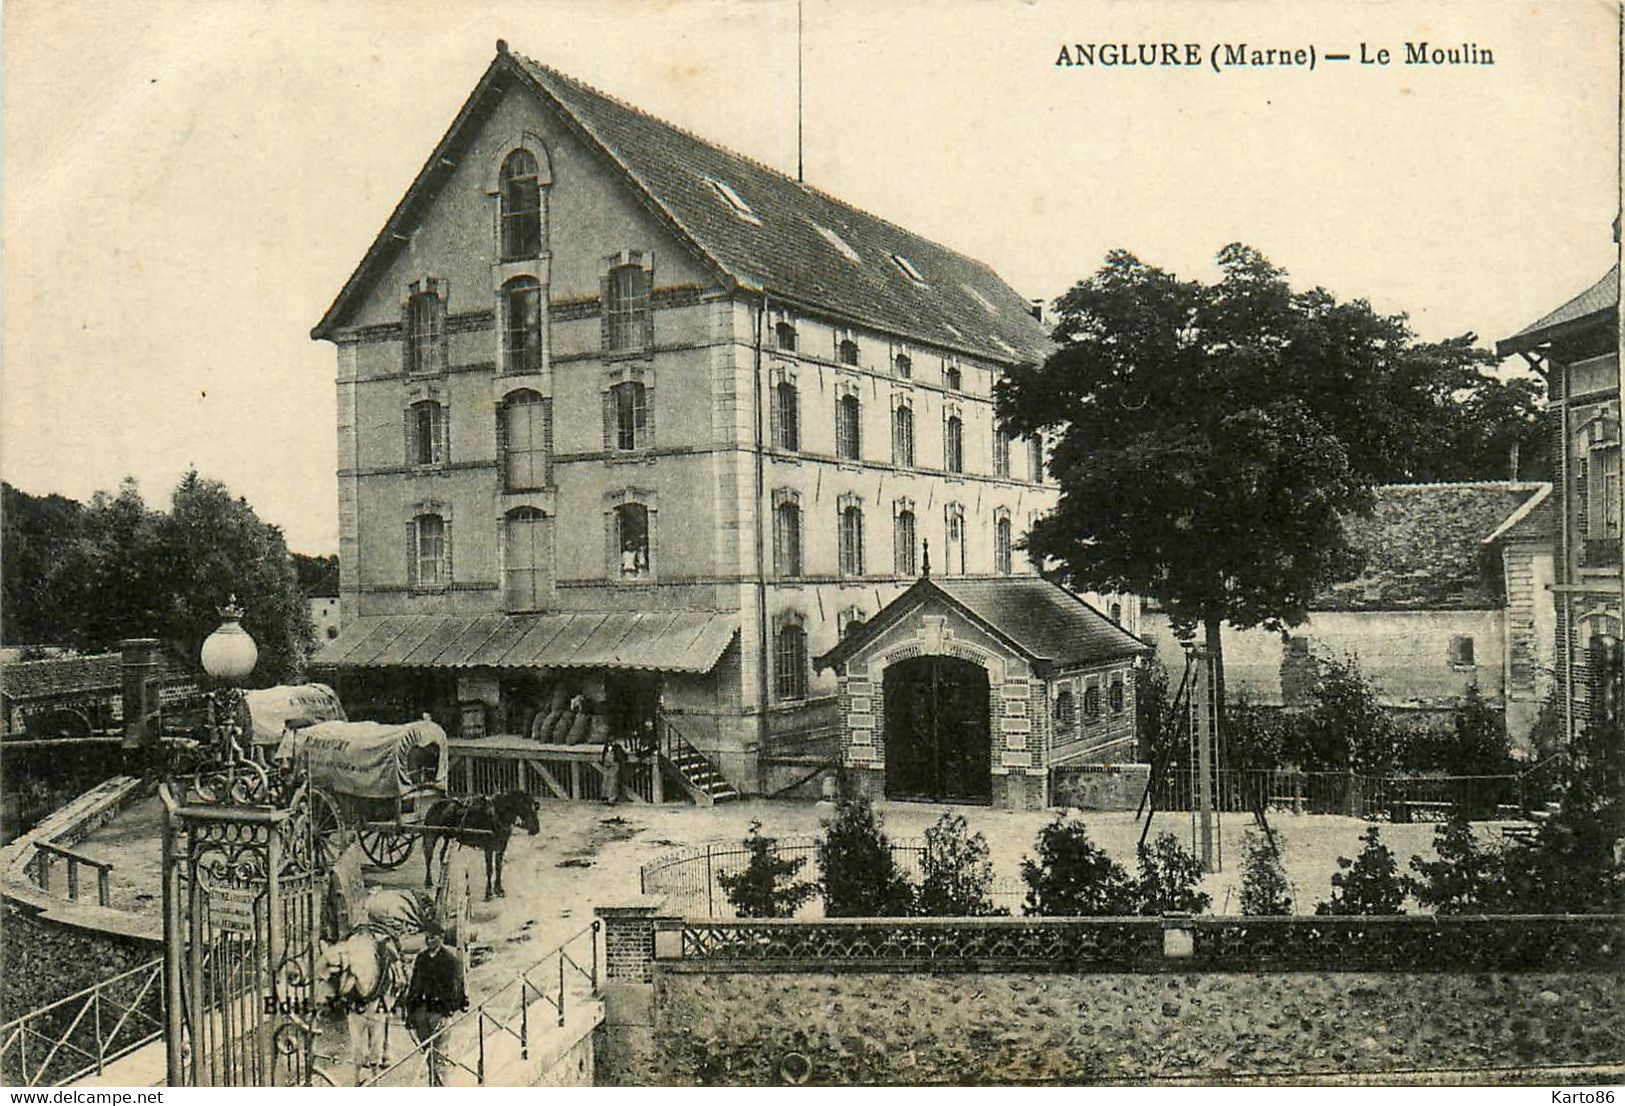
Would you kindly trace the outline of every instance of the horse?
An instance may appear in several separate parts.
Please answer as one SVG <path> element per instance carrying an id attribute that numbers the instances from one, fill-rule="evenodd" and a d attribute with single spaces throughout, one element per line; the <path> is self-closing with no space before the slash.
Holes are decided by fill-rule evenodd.
<path id="1" fill-rule="evenodd" d="M 537 802 L 522 791 L 510 791 L 493 796 L 441 800 L 430 808 L 424 820 L 425 887 L 433 887 L 433 858 L 437 841 L 440 845 L 440 861 L 443 865 L 451 840 L 463 845 L 476 845 L 484 851 L 486 875 L 485 901 L 506 895 L 501 881 L 505 851 L 515 823 L 522 824 L 530 836 L 539 831 Z"/>
<path id="2" fill-rule="evenodd" d="M 322 946 L 315 982 L 317 1001 L 346 1013 L 357 1086 L 362 1083 L 366 1068 L 381 1069 L 388 1064 L 388 1024 L 406 984 L 402 953 L 396 937 L 382 928 L 364 925 L 352 931 L 344 940 Z"/>

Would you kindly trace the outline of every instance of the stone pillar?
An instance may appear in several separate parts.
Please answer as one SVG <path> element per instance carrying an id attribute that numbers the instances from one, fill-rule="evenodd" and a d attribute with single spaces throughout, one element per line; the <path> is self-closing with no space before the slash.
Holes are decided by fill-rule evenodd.
<path id="1" fill-rule="evenodd" d="M 656 953 L 656 920 L 662 912 L 666 897 L 657 895 L 638 895 L 596 906 L 595 913 L 603 927 L 605 976 L 602 991 L 605 1015 L 594 1046 L 597 1085 L 646 1086 L 658 1082 L 656 1065 L 654 964 Z"/>
<path id="2" fill-rule="evenodd" d="M 156 743 L 159 736 L 158 722 L 159 696 L 156 680 L 160 657 L 160 644 L 157 639 L 139 638 L 120 641 L 123 727 L 123 748 L 133 749 Z"/>

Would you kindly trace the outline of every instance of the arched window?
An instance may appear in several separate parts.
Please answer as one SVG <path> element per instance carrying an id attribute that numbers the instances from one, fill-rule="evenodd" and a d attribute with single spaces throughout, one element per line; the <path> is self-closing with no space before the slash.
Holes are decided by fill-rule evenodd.
<path id="1" fill-rule="evenodd" d="M 797 332 L 795 326 L 786 321 L 779 321 L 774 328 L 775 345 L 780 351 L 793 352 L 797 349 Z"/>
<path id="2" fill-rule="evenodd" d="M 617 450 L 628 451 L 647 448 L 649 444 L 648 416 L 645 385 L 636 381 L 625 381 L 612 386 L 614 426 L 614 446 Z"/>
<path id="3" fill-rule="evenodd" d="M 548 485 L 551 442 L 551 414 L 549 401 L 538 393 L 530 390 L 521 390 L 510 395 L 503 403 L 499 418 L 499 426 L 504 490 L 513 491 L 544 488 Z"/>
<path id="4" fill-rule="evenodd" d="M 775 685 L 776 697 L 783 702 L 805 699 L 807 695 L 807 649 L 805 630 L 798 624 L 787 624 L 778 629 L 775 640 Z"/>
<path id="5" fill-rule="evenodd" d="M 966 571 L 966 559 L 963 508 L 956 504 L 950 504 L 945 509 L 945 552 L 943 570 L 945 576 L 956 573 L 963 575 Z"/>
<path id="6" fill-rule="evenodd" d="M 912 378 L 912 364 L 911 357 L 906 353 L 898 353 L 894 360 L 894 366 L 896 375 L 903 378 Z"/>
<path id="7" fill-rule="evenodd" d="M 899 576 L 913 576 L 917 574 L 916 559 L 916 523 L 913 511 L 905 508 L 897 512 L 894 517 L 894 571 Z"/>
<path id="8" fill-rule="evenodd" d="M 843 576 L 854 577 L 862 576 L 864 572 L 863 541 L 863 520 L 861 506 L 849 505 L 841 509 L 839 519 L 839 549 L 840 571 Z"/>
<path id="9" fill-rule="evenodd" d="M 955 365 L 945 365 L 943 371 L 943 385 L 945 389 L 952 391 L 962 391 L 962 377 L 961 370 Z"/>
<path id="10" fill-rule="evenodd" d="M 775 424 L 775 443 L 778 448 L 790 451 L 799 451 L 799 394 L 796 385 L 788 381 L 782 381 L 774 387 L 773 402 L 773 412 Z"/>
<path id="11" fill-rule="evenodd" d="M 541 251 L 541 195 L 537 160 L 528 150 L 516 149 L 504 161 L 500 175 L 502 260 L 507 261 L 537 258 Z"/>
<path id="12" fill-rule="evenodd" d="M 445 409 L 439 402 L 432 400 L 421 400 L 408 407 L 406 414 L 406 458 L 409 465 L 420 467 L 440 465 L 445 461 L 447 453 L 447 422 Z"/>
<path id="13" fill-rule="evenodd" d="M 444 367 L 444 353 L 443 346 L 445 315 L 445 303 L 433 288 L 421 290 L 415 284 L 407 304 L 406 315 L 405 354 L 406 369 L 409 374 L 429 374 L 441 372 Z"/>
<path id="14" fill-rule="evenodd" d="M 776 572 L 781 577 L 798 577 L 803 574 L 801 513 L 799 505 L 792 501 L 779 503 L 774 512 L 774 547 Z"/>
<path id="15" fill-rule="evenodd" d="M 945 469 L 951 473 L 960 473 L 964 472 L 963 447 L 963 423 L 959 416 L 951 416 L 946 420 L 944 437 Z"/>
<path id="16" fill-rule="evenodd" d="M 1029 479 L 1036 484 L 1044 480 L 1044 456 L 1042 438 L 1038 434 L 1028 439 L 1029 469 Z"/>
<path id="17" fill-rule="evenodd" d="M 1097 685 L 1090 685 L 1085 690 L 1083 700 L 1083 714 L 1086 721 L 1092 721 L 1099 718 L 1101 711 L 1101 701 L 1100 690 Z"/>
<path id="18" fill-rule="evenodd" d="M 1111 620 L 1121 626 L 1123 609 L 1121 602 L 1115 602 L 1111 604 L 1110 613 Z"/>
<path id="19" fill-rule="evenodd" d="M 504 517 L 503 559 L 505 607 L 509 610 L 535 610 L 545 605 L 548 590 L 548 572 L 551 555 L 551 522 L 542 511 L 532 508 L 517 508 Z"/>
<path id="20" fill-rule="evenodd" d="M 1126 703 L 1124 679 L 1121 674 L 1114 674 L 1111 679 L 1108 695 L 1109 705 L 1113 713 L 1120 713 L 1125 710 Z"/>
<path id="21" fill-rule="evenodd" d="M 844 365 L 853 366 L 858 365 L 858 344 L 853 340 L 849 338 L 840 341 L 837 352 L 839 362 Z"/>
<path id="22" fill-rule="evenodd" d="M 604 330 L 606 349 L 612 351 L 641 349 L 651 344 L 651 274 L 639 263 L 627 263 L 611 268 L 605 285 Z"/>
<path id="23" fill-rule="evenodd" d="M 1062 689 L 1054 701 L 1053 714 L 1056 730 L 1056 736 L 1062 738 L 1069 736 L 1075 724 L 1075 705 L 1073 693 L 1068 689 Z"/>
<path id="24" fill-rule="evenodd" d="M 862 630 L 866 620 L 860 611 L 853 609 L 846 614 L 841 632 L 843 638 L 853 637 Z"/>
<path id="25" fill-rule="evenodd" d="M 912 467 L 915 461 L 914 442 L 914 421 L 911 407 L 905 403 L 900 403 L 894 408 L 893 419 L 893 463 L 901 467 Z"/>
<path id="26" fill-rule="evenodd" d="M 614 513 L 619 575 L 624 578 L 639 578 L 651 575 L 648 508 L 638 503 L 626 503 L 616 507 Z"/>
<path id="27" fill-rule="evenodd" d="M 861 414 L 860 401 L 856 395 L 848 394 L 840 397 L 836 406 L 836 451 L 839 458 L 853 460 L 859 459 L 861 455 Z"/>
<path id="28" fill-rule="evenodd" d="M 503 371 L 510 373 L 533 373 L 541 370 L 543 349 L 543 319 L 540 282 L 532 277 L 518 277 L 506 283 L 502 291 L 503 323 Z"/>
<path id="29" fill-rule="evenodd" d="M 408 526 L 408 574 L 412 586 L 427 588 L 439 587 L 449 583 L 448 527 L 444 518 L 438 514 L 427 513 L 416 516 Z"/>
<path id="30" fill-rule="evenodd" d="M 1009 517 L 998 517 L 995 522 L 995 541 L 996 571 L 1002 574 L 1010 574 L 1012 570 L 1012 546 L 1011 523 Z"/>
<path id="31" fill-rule="evenodd" d="M 1005 477 L 1010 476 L 1010 466 L 1011 458 L 1010 449 L 1012 437 L 1010 433 L 1001 426 L 995 430 L 993 455 L 994 471 L 995 475 Z"/>

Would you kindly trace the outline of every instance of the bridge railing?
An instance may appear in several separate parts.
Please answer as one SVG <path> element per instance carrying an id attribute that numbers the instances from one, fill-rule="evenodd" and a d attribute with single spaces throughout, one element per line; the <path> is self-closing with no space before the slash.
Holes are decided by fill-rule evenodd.
<path id="1" fill-rule="evenodd" d="M 532 1048 L 546 1027 L 535 1023 L 532 1012 L 542 1012 L 558 1026 L 563 1026 L 574 1004 L 597 997 L 601 978 L 599 937 L 601 923 L 595 920 L 467 1011 L 446 1021 L 432 1036 L 417 1042 L 412 1050 L 362 1082 L 366 1086 L 415 1086 L 430 1083 L 431 1063 L 439 1065 L 442 1084 L 484 1086 L 503 1075 L 514 1064 L 530 1060 Z"/>
<path id="2" fill-rule="evenodd" d="M 160 958 L 112 977 L 0 1026 L 0 1082 L 18 1086 L 61 1086 L 92 1074 L 103 1074 L 107 1065 L 161 1036 L 164 1030 L 162 976 L 163 962 Z"/>

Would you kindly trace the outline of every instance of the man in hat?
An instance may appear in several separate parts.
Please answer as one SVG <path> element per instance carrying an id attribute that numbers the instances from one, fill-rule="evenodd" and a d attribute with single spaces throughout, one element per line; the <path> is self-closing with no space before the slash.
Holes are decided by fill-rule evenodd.
<path id="1" fill-rule="evenodd" d="M 408 1013 L 409 1022 L 420 1043 L 425 1044 L 430 1086 L 443 1086 L 443 1070 L 447 1059 L 446 1035 L 441 1033 L 451 1016 L 469 1007 L 464 987 L 462 966 L 457 954 L 444 946 L 444 930 L 437 921 L 430 921 L 425 928 L 426 947 L 415 960 L 411 978 L 403 1003 Z"/>

